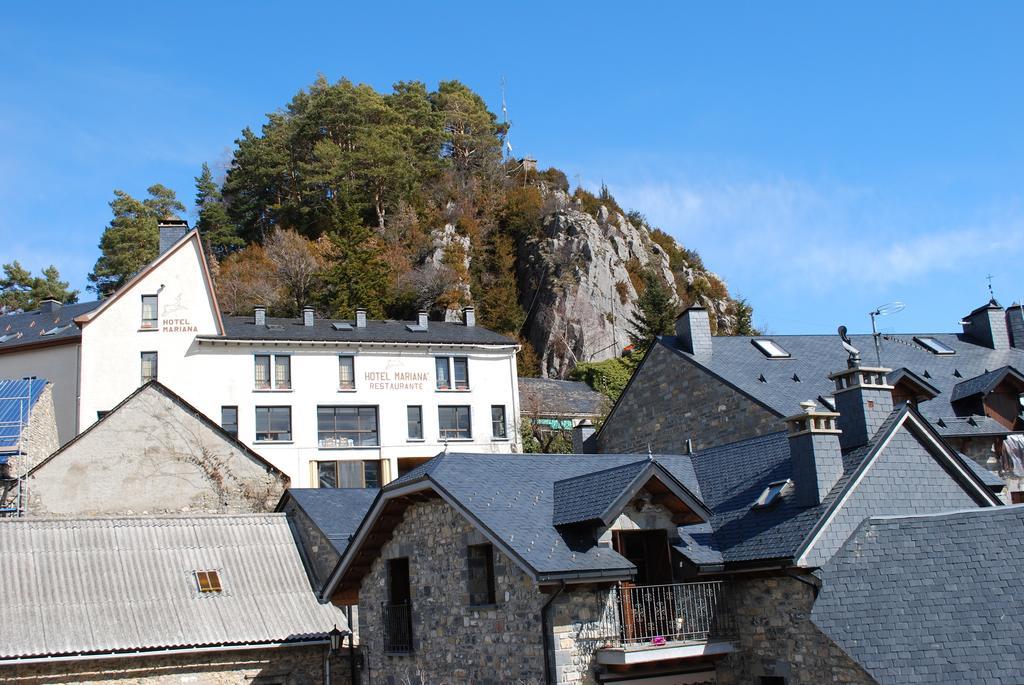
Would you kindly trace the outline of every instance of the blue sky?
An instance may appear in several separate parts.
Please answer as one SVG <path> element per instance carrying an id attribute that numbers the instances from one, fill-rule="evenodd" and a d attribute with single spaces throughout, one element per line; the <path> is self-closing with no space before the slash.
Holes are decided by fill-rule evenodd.
<path id="1" fill-rule="evenodd" d="M 869 328 L 868 310 L 901 299 L 908 309 L 883 321 L 885 330 L 947 331 L 987 297 L 987 274 L 1004 305 L 1024 297 L 1020 262 L 1024 249 L 1024 44 L 1019 39 L 1024 5 L 989 3 L 852 3 L 838 9 L 829 3 L 664 3 L 321 3 L 69 3 L 8 4 L 0 31 L 0 260 L 17 259 L 35 271 L 52 262 L 83 292 L 115 187 L 141 196 L 150 183 L 164 182 L 191 204 L 194 178 L 204 160 L 222 169 L 243 126 L 256 126 L 320 73 L 386 88 L 396 80 L 461 79 L 499 108 L 501 77 L 506 78 L 514 150 L 560 168 L 589 188 L 605 182 L 624 207 L 637 208 L 691 249 L 755 306 L 755 322 L 774 333 L 831 332 L 842 322 L 855 332 Z"/>

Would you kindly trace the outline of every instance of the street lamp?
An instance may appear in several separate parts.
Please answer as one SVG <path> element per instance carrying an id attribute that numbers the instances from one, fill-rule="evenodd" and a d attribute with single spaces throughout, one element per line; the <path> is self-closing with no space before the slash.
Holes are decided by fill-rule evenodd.
<path id="1" fill-rule="evenodd" d="M 336 625 L 328 634 L 330 641 L 330 649 L 332 653 L 338 652 L 341 647 L 341 643 L 345 633 L 339 630 Z"/>

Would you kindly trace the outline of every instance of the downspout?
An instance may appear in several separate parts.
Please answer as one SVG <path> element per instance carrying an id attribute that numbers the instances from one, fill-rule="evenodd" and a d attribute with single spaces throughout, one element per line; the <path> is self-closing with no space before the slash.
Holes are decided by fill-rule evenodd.
<path id="1" fill-rule="evenodd" d="M 358 685 L 359 681 L 357 675 L 356 657 L 354 647 L 354 625 L 352 621 L 353 614 L 351 605 L 346 608 L 347 619 L 349 627 L 349 657 L 350 665 L 351 685 Z"/>
<path id="2" fill-rule="evenodd" d="M 553 642 L 553 635 L 549 641 L 550 623 L 548 616 L 548 610 L 555 600 L 561 595 L 565 588 L 565 581 L 563 580 L 557 590 L 542 607 L 541 614 L 543 646 L 544 666 L 545 681 L 546 685 L 554 685 L 557 679 L 552 677 L 553 664 L 551 662 L 551 642 Z"/>

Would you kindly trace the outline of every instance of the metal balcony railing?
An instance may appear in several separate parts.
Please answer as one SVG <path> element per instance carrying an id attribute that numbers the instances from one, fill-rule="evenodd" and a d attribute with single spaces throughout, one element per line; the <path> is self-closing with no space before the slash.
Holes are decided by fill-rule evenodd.
<path id="1" fill-rule="evenodd" d="M 384 636 L 384 651 L 390 653 L 411 653 L 413 649 L 411 615 L 411 608 L 409 602 L 393 603 L 383 602 L 382 607 L 383 628 Z"/>
<path id="2" fill-rule="evenodd" d="M 715 640 L 728 640 L 735 637 L 735 615 L 727 585 L 723 580 L 689 583 L 643 586 L 620 585 L 612 590 L 609 610 L 605 616 L 614 624 L 606 627 L 606 635 L 618 641 L 617 646 L 660 645 L 672 642 L 705 642 Z"/>

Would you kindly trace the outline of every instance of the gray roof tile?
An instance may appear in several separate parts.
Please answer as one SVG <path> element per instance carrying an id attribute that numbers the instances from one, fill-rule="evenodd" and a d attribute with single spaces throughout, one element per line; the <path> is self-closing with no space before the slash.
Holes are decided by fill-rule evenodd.
<path id="1" fill-rule="evenodd" d="M 522 411 L 530 416 L 563 418 L 580 416 L 591 417 L 601 414 L 606 402 L 604 395 L 595 391 L 584 382 L 528 377 L 519 377 L 518 382 Z"/>
<path id="2" fill-rule="evenodd" d="M 328 540 L 339 554 L 343 554 L 360 523 L 368 512 L 379 491 L 375 488 L 290 488 L 286 492 L 277 508 L 279 512 L 285 500 L 291 498 L 307 515 Z"/>
<path id="3" fill-rule="evenodd" d="M 70 341 L 80 339 L 81 333 L 79 326 L 74 323 L 74 318 L 100 307 L 101 301 L 94 301 L 64 305 L 52 312 L 45 313 L 39 310 L 12 313 L 0 315 L 0 352 L 29 345 L 54 341 Z"/>
<path id="4" fill-rule="evenodd" d="M 318 318 L 314 320 L 314 326 L 304 326 L 300 319 L 288 318 L 266 318 L 267 325 L 257 327 L 252 316 L 225 316 L 224 321 L 225 336 L 197 336 L 201 340 L 253 340 L 310 342 L 359 343 L 381 342 L 486 345 L 515 345 L 517 341 L 480 326 L 468 327 L 460 323 L 437 322 L 431 321 L 425 331 L 409 331 L 412 322 L 369 320 L 365 328 L 357 328 L 352 321 L 345 322 L 352 325 L 351 330 L 336 330 L 333 325 L 336 321 Z"/>

